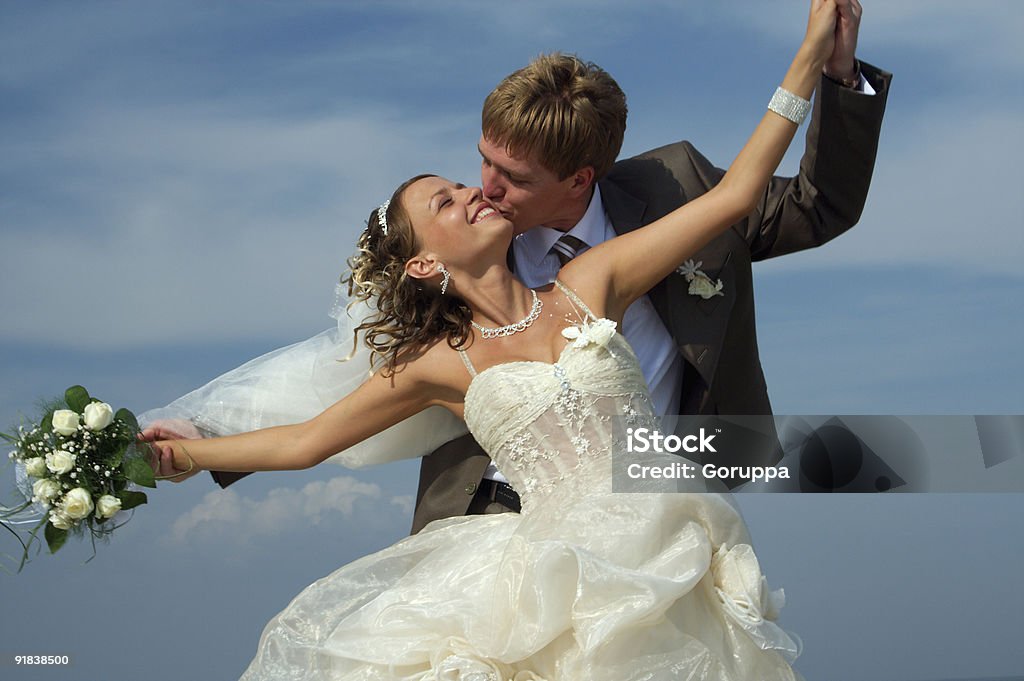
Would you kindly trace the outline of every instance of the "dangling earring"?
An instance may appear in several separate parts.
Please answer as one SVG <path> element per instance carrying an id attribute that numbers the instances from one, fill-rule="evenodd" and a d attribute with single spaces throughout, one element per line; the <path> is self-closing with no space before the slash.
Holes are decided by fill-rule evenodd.
<path id="1" fill-rule="evenodd" d="M 444 295 L 446 291 L 448 285 L 451 278 L 450 272 L 446 270 L 443 264 L 438 264 L 436 270 L 443 274 L 443 280 L 441 284 L 441 294 Z"/>

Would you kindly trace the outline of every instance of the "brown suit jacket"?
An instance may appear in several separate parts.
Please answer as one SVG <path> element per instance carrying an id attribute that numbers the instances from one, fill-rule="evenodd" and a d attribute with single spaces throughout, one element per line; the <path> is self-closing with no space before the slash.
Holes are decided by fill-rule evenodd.
<path id="1" fill-rule="evenodd" d="M 863 73 L 876 92 L 873 97 L 853 92 L 822 78 L 797 177 L 773 179 L 756 211 L 704 247 L 694 258 L 711 278 L 723 280 L 723 295 L 706 300 L 689 294 L 685 277 L 673 273 L 648 294 L 685 360 L 681 405 L 683 414 L 771 415 L 771 408 L 757 347 L 751 263 L 824 244 L 858 222 L 869 188 L 891 76 L 868 64 L 862 64 Z M 687 142 L 679 142 L 618 162 L 600 184 L 603 204 L 617 233 L 624 233 L 654 221 L 715 185 L 724 174 Z M 417 532 L 432 520 L 465 514 L 490 459 L 469 434 L 446 444 L 423 459 L 412 532 Z"/>

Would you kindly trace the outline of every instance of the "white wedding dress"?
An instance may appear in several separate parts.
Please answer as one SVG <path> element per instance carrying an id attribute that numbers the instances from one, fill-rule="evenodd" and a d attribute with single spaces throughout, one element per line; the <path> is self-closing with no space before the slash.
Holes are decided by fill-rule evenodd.
<path id="1" fill-rule="evenodd" d="M 773 680 L 798 678 L 788 663 L 797 655 L 797 644 L 773 622 L 782 592 L 769 593 L 739 514 L 721 495 L 696 493 L 611 493 L 611 452 L 624 447 L 613 425 L 617 418 L 640 421 L 652 418 L 652 408 L 638 362 L 626 340 L 575 300 L 587 317 L 556 362 L 510 362 L 489 368 L 474 375 L 465 399 L 465 422 L 522 496 L 523 512 L 444 519 L 384 550 L 355 561 L 311 585 L 267 625 L 244 681 L 322 680 L 509 681 Z"/>

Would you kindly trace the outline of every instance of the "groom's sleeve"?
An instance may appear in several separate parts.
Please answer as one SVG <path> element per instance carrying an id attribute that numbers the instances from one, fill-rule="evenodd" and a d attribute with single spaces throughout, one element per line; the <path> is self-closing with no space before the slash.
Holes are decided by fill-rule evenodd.
<path id="1" fill-rule="evenodd" d="M 211 476 L 216 484 L 223 488 L 225 488 L 243 478 L 252 474 L 248 472 L 235 472 L 209 471 Z"/>
<path id="2" fill-rule="evenodd" d="M 876 93 L 867 94 L 843 87 L 823 77 L 817 91 L 813 114 L 805 138 L 805 146 L 798 175 L 790 178 L 776 177 L 772 179 L 756 211 L 740 226 L 755 261 L 818 246 L 834 238 L 856 224 L 863 210 L 872 176 L 891 75 L 862 61 L 862 74 Z"/>

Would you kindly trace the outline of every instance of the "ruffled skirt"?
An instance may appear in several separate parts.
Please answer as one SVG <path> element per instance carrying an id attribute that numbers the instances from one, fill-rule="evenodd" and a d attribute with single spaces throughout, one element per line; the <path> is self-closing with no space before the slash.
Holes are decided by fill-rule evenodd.
<path id="1" fill-rule="evenodd" d="M 782 601 L 781 592 L 769 592 L 738 513 L 722 498 L 709 494 L 614 494 L 566 504 L 553 500 L 526 513 L 444 519 L 384 550 L 351 563 L 308 587 L 268 624 L 243 681 L 333 679 L 433 681 L 516 681 L 791 680 L 797 678 L 789 663 L 798 653 L 798 644 L 772 621 Z"/>

